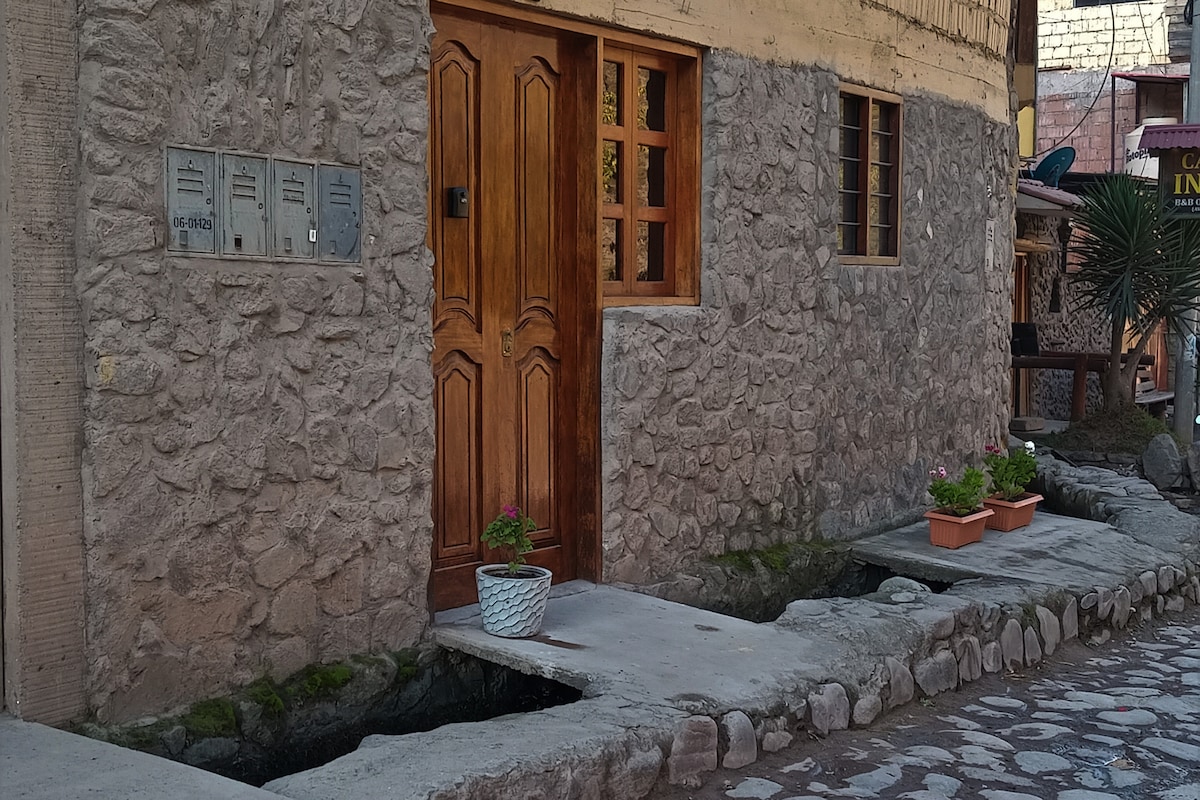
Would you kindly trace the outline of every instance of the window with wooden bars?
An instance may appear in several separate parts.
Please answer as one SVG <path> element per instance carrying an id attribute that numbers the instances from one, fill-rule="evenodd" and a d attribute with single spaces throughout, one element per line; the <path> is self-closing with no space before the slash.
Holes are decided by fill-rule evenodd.
<path id="1" fill-rule="evenodd" d="M 838 229 L 838 249 L 842 262 L 888 264 L 898 263 L 900 219 L 900 174 L 901 103 L 899 97 L 858 87 L 843 87 L 840 96 L 840 149 L 839 182 L 841 213 Z"/>
<path id="2" fill-rule="evenodd" d="M 603 40 L 600 81 L 600 269 L 605 305 L 692 303 L 698 302 L 699 217 L 699 59 L 672 53 L 659 53 L 623 46 L 618 41 Z"/>

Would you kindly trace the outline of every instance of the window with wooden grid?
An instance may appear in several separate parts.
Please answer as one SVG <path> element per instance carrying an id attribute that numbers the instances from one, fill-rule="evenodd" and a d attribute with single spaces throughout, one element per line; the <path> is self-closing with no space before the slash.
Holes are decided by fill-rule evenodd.
<path id="1" fill-rule="evenodd" d="M 839 182 L 841 214 L 838 230 L 838 249 L 843 262 L 890 264 L 898 263 L 900 218 L 900 158 L 901 106 L 899 97 L 856 87 L 843 87 L 840 97 L 840 151 Z"/>
<path id="2" fill-rule="evenodd" d="M 698 58 L 630 48 L 606 39 L 603 43 L 600 82 L 600 269 L 605 305 L 693 303 L 698 302 L 699 89 Z"/>

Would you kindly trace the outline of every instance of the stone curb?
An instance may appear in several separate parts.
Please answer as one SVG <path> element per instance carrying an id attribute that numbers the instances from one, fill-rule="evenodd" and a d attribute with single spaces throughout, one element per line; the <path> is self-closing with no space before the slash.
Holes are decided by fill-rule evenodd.
<path id="1" fill-rule="evenodd" d="M 1044 586 L 1026 592 L 1022 605 L 967 600 L 951 610 L 944 598 L 955 598 L 954 588 L 939 596 L 897 592 L 886 598 L 843 598 L 793 601 L 784 616 L 814 618 L 831 613 L 846 622 L 881 600 L 907 608 L 912 620 L 918 607 L 935 613 L 943 606 L 941 617 L 926 617 L 916 636 L 907 636 L 909 646 L 885 657 L 868 679 L 835 681 L 813 687 L 805 702 L 781 715 L 758 720 L 755 741 L 750 741 L 744 724 L 730 720 L 748 716 L 741 710 L 728 711 L 719 721 L 724 730 L 740 729 L 740 735 L 715 736 L 717 720 L 708 718 L 714 732 L 705 764 L 746 765 L 753 746 L 770 753 L 787 745 L 802 729 L 823 736 L 834 730 L 869 726 L 882 714 L 923 696 L 934 696 L 980 678 L 984 673 L 1015 672 L 1050 659 L 1062 643 L 1085 635 L 1091 645 L 1106 643 L 1117 630 L 1185 609 L 1187 602 L 1200 603 L 1200 577 L 1196 563 L 1200 545 L 1200 520 L 1176 509 L 1150 482 L 1097 467 L 1073 467 L 1048 456 L 1039 456 L 1039 492 L 1045 496 L 1049 507 L 1061 513 L 1107 523 L 1125 533 L 1178 555 L 1176 562 L 1151 565 L 1125 583 L 1099 588 L 1079 596 Z M 696 786 L 702 782 L 701 772 L 671 769 L 669 783 Z M 1167 521 L 1177 532 L 1144 537 L 1146 516 L 1153 516 L 1159 529 Z M 685 725 L 698 726 L 700 716 Z"/>
<path id="2" fill-rule="evenodd" d="M 570 775 L 546 766 L 545 759 L 522 762 L 499 774 L 467 776 L 422 797 L 515 799 L 538 776 L 550 786 L 549 773 L 571 782 L 585 781 L 597 796 L 648 797 L 666 785 L 699 787 L 717 767 L 738 768 L 754 763 L 762 753 L 785 749 L 803 732 L 818 736 L 850 727 L 868 727 L 883 714 L 922 697 L 933 697 L 989 674 L 1020 671 L 1051 659 L 1065 641 L 1081 637 L 1097 645 L 1126 627 L 1179 611 L 1200 599 L 1200 578 L 1196 567 L 1200 521 L 1176 509 L 1146 481 L 1094 467 L 1077 468 L 1040 456 L 1040 490 L 1052 510 L 1105 523 L 1170 557 L 1171 561 L 1148 565 L 1119 584 L 1076 593 L 1058 587 L 1008 581 L 964 581 L 937 595 L 907 585 L 861 597 L 793 601 L 773 626 L 802 636 L 796 646 L 836 654 L 825 659 L 822 678 L 799 680 L 783 675 L 770 704 L 759 708 L 711 708 L 676 702 L 673 707 L 645 704 L 639 709 L 641 742 L 659 746 L 630 748 L 625 736 L 613 734 L 593 757 L 569 747 Z M 640 702 L 615 696 L 606 699 L 619 704 Z M 621 752 L 633 759 L 625 765 Z"/>

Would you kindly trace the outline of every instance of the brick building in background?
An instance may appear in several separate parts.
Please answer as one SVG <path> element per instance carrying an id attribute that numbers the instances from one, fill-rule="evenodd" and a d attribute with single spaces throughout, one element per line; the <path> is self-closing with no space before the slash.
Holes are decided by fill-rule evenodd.
<path id="1" fill-rule="evenodd" d="M 1183 19 L 1184 0 L 1161 0 L 1107 3 L 1097 0 L 1043 0 L 1038 15 L 1038 76 L 1035 160 L 1058 146 L 1073 146 L 1078 153 L 1072 172 L 1095 173 L 1122 170 L 1125 159 L 1125 137 L 1147 118 L 1182 118 L 1190 31 Z"/>

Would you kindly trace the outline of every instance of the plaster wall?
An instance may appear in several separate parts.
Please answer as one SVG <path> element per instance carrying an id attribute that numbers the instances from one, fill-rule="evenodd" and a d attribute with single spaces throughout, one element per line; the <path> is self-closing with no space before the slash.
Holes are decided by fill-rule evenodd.
<path id="1" fill-rule="evenodd" d="M 95 1 L 82 4 L 79 29 L 82 162 L 78 201 L 84 210 L 76 279 L 84 316 L 87 390 L 83 479 L 86 495 L 88 698 L 102 719 L 126 719 L 208 695 L 268 673 L 281 677 L 312 661 L 417 642 L 428 624 L 427 591 L 432 529 L 431 271 L 425 246 L 428 18 L 424 4 L 398 0 L 280 3 L 269 0 L 218 0 L 208 3 Z M 360 164 L 364 178 L 363 264 L 346 267 L 166 257 L 162 150 L 167 142 Z"/>
<path id="2" fill-rule="evenodd" d="M 2 641 L 4 701 L 0 706 L 24 718 L 55 724 L 70 720 L 85 709 L 84 686 L 82 504 L 79 485 L 82 376 L 79 308 L 73 288 L 77 133 L 76 118 L 75 0 L 0 0 L 0 565 L 2 569 Z"/>
<path id="3" fill-rule="evenodd" d="M 725 0 L 642 0 L 632 3 L 613 0 L 520 0 L 521 4 L 736 52 L 761 60 L 790 64 L 817 64 L 846 80 L 893 92 L 920 91 L 934 93 L 980 108 L 995 119 L 1007 122 L 1010 114 L 1009 86 L 1002 65 L 1008 46 L 1012 0 L 882 0 L 866 3 L 859 0 L 823 0 L 818 4 L 781 2 L 777 0 L 744 0 L 732 6 Z"/>
<path id="4" fill-rule="evenodd" d="M 1066 69 L 1117 69 L 1165 63 L 1169 62 L 1168 30 L 1172 17 L 1166 0 L 1105 4 L 1074 9 L 1072 0 L 1055 0 L 1039 4 L 1038 25 L 1038 67 L 1043 70 Z"/>
<path id="5" fill-rule="evenodd" d="M 847 538 L 915 518 L 926 506 L 927 469 L 936 464 L 958 472 L 1002 436 L 1007 419 L 1012 219 L 1013 129 L 980 110 L 924 93 L 904 96 L 901 263 L 891 268 L 842 265 L 835 251 L 838 208 L 838 76 L 822 69 L 776 65 L 716 50 L 705 61 L 705 186 L 701 308 L 611 309 L 605 313 L 603 383 L 605 577 L 638 585 L 674 581 L 685 564 L 696 556 L 815 537 Z M 990 265 L 985 233 L 992 219 L 995 243 Z"/>

